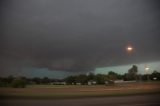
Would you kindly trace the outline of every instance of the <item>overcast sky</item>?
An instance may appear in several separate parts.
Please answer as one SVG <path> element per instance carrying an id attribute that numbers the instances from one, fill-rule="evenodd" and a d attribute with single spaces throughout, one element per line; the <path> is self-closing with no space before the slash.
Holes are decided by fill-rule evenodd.
<path id="1" fill-rule="evenodd" d="M 23 70 L 28 70 L 29 75 L 37 73 L 38 75 L 38 70 L 45 72 L 45 70 L 53 72 L 56 72 L 55 75 L 65 72 L 69 73 L 74 72 L 76 73 L 93 71 L 98 67 L 108 67 L 138 63 L 160 61 L 160 4 L 159 0 L 11 0 L 0 0 L 0 49 L 0 67 L 1 75 L 12 75 L 19 73 Z M 132 45 L 134 48 L 133 52 L 129 54 L 124 50 L 127 45 Z"/>

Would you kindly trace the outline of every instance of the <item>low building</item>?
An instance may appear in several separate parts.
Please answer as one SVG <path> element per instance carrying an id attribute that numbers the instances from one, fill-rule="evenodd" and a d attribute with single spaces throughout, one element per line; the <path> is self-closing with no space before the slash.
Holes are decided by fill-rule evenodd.
<path id="1" fill-rule="evenodd" d="M 88 81 L 88 85 L 96 85 L 98 83 L 95 81 Z"/>

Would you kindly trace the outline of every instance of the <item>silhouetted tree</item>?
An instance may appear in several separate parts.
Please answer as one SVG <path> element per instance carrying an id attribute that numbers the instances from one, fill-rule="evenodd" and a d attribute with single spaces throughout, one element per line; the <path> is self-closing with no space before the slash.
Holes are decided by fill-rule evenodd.
<path id="1" fill-rule="evenodd" d="M 108 76 L 109 80 L 113 80 L 113 81 L 117 79 L 118 75 L 118 74 L 112 71 L 110 71 L 109 73 L 108 71 Z"/>
<path id="2" fill-rule="evenodd" d="M 49 84 L 50 83 L 50 79 L 48 77 L 44 77 L 42 80 L 42 83 L 45 84 Z"/>
<path id="3" fill-rule="evenodd" d="M 127 80 L 137 80 L 137 76 L 138 68 L 136 65 L 133 65 L 132 68 L 131 67 L 128 71 L 127 78 Z"/>
<path id="4" fill-rule="evenodd" d="M 79 75 L 76 77 L 76 82 L 79 83 L 83 84 L 87 84 L 88 80 L 87 75 L 83 74 Z"/>
<path id="5" fill-rule="evenodd" d="M 41 84 L 42 82 L 41 78 L 35 77 L 32 79 L 32 82 L 37 84 Z"/>
<path id="6" fill-rule="evenodd" d="M 108 80 L 108 76 L 103 74 L 97 74 L 96 76 L 96 80 L 97 84 L 105 84 L 105 80 L 106 82 Z"/>
<path id="7" fill-rule="evenodd" d="M 15 78 L 11 75 L 6 78 L 8 84 L 10 84 Z"/>
<path id="8" fill-rule="evenodd" d="M 154 72 L 150 75 L 150 79 L 155 80 L 160 80 L 160 72 L 159 72 L 155 70 L 156 71 L 152 71 Z"/>
<path id="9" fill-rule="evenodd" d="M 66 78 L 65 79 L 66 83 L 69 84 L 73 84 L 74 83 L 75 85 L 76 81 L 76 76 L 70 76 Z"/>
<path id="10" fill-rule="evenodd" d="M 96 78 L 96 77 L 93 73 L 89 73 L 88 77 L 88 81 L 93 80 L 97 79 Z"/>
<path id="11" fill-rule="evenodd" d="M 25 88 L 27 83 L 26 80 L 22 79 L 24 78 L 18 77 L 20 78 L 16 78 L 12 81 L 11 86 L 15 88 Z"/>

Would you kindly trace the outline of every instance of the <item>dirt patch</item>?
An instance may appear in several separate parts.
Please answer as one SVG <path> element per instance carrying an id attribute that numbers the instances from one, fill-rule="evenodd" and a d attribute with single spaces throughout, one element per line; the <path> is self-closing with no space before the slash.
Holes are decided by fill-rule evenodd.
<path id="1" fill-rule="evenodd" d="M 140 82 L 142 83 L 137 83 L 121 84 L 117 85 L 119 84 L 113 86 L 97 85 L 87 86 L 89 85 L 76 85 L 78 86 L 72 85 L 74 86 L 68 85 L 55 86 L 53 85 L 36 86 L 32 86 L 25 88 L 0 88 L 0 94 L 3 95 L 70 95 L 76 95 L 99 94 L 110 94 L 117 93 L 138 92 L 142 92 L 155 91 L 160 89 L 160 82 L 152 82 L 154 83 L 146 82 L 144 83 Z"/>

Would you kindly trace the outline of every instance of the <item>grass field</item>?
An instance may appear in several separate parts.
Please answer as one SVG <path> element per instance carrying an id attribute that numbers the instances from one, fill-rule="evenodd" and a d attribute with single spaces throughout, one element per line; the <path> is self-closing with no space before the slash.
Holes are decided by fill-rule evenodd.
<path id="1" fill-rule="evenodd" d="M 70 98 L 89 97 L 98 97 L 109 96 L 113 96 L 132 95 L 141 94 L 156 93 L 160 93 L 160 82 L 142 82 L 138 83 L 134 83 L 122 84 L 117 84 L 112 86 L 100 85 L 91 85 L 93 86 L 85 85 L 31 85 L 26 87 L 28 88 L 0 88 L 0 97 L 3 98 L 52 98 L 56 99 L 61 98 Z"/>

